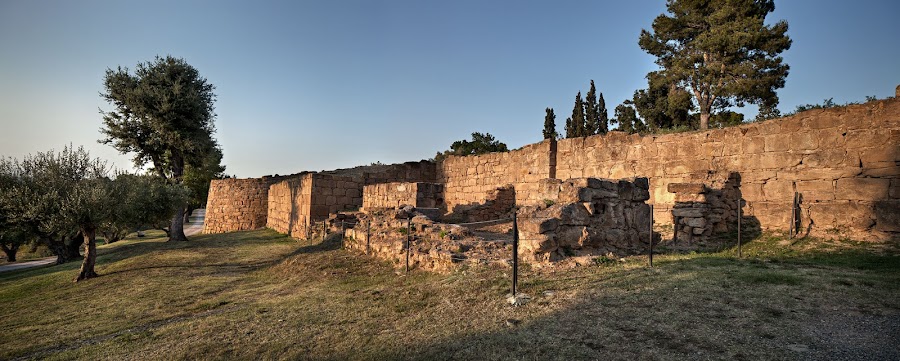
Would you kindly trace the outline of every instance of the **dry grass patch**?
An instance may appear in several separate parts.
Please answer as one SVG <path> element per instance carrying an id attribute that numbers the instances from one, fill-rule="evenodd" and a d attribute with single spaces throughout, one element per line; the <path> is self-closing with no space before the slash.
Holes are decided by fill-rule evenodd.
<path id="1" fill-rule="evenodd" d="M 338 241 L 310 245 L 265 230 L 201 237 L 184 244 L 172 244 L 153 239 L 103 246 L 98 269 L 104 276 L 79 285 L 70 283 L 77 264 L 0 275 L 0 300 L 14 312 L 0 320 L 0 359 L 35 357 L 54 359 L 461 359 L 792 359 L 829 349 L 828 336 L 816 333 L 832 315 L 871 317 L 889 327 L 900 312 L 900 262 L 894 245 L 874 250 L 864 244 L 819 247 L 812 243 L 780 245 L 782 238 L 764 236 L 744 248 L 745 259 L 735 259 L 731 249 L 716 253 L 660 255 L 653 269 L 645 267 L 645 257 L 631 257 L 622 262 L 598 262 L 592 266 L 521 269 L 520 289 L 533 299 L 523 307 L 510 307 L 503 299 L 509 291 L 510 269 L 501 266 L 477 267 L 446 274 L 414 271 L 408 275 L 399 274 L 392 266 L 357 253 L 340 250 Z"/>

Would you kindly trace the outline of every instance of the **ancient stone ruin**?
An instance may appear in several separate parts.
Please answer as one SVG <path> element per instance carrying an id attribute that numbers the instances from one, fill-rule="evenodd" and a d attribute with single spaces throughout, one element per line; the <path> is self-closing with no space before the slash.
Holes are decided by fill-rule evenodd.
<path id="1" fill-rule="evenodd" d="M 649 198 L 649 184 L 647 178 L 637 178 L 629 180 L 614 180 L 590 178 L 579 178 L 562 181 L 550 179 L 544 181 L 542 189 L 544 204 L 523 207 L 518 213 L 521 247 L 526 258 L 538 261 L 557 261 L 569 256 L 600 255 L 612 254 L 617 257 L 643 253 L 649 248 L 651 239 L 658 243 L 660 237 L 651 238 L 652 230 L 650 207 L 645 203 Z"/>
<path id="2" fill-rule="evenodd" d="M 675 194 L 675 204 L 672 210 L 674 228 L 673 243 L 681 247 L 699 245 L 703 247 L 714 233 L 722 233 L 736 229 L 739 204 L 741 202 L 740 175 L 735 173 L 730 176 L 722 189 L 712 189 L 704 184 L 696 183 L 669 183 L 668 191 Z"/>
<path id="3" fill-rule="evenodd" d="M 589 137 L 542 141 L 513 151 L 465 157 L 450 156 L 439 163 L 423 161 L 273 177 L 216 180 L 211 184 L 204 233 L 216 233 L 267 227 L 303 240 L 313 235 L 318 224 L 345 212 L 366 211 L 357 217 L 385 230 L 400 227 L 391 218 L 405 205 L 413 207 L 415 234 L 433 234 L 414 244 L 423 254 L 448 250 L 452 261 L 462 253 L 442 246 L 424 247 L 443 233 L 460 235 L 462 231 L 447 225 L 509 218 L 515 208 L 522 219 L 522 248 L 534 262 L 555 260 L 573 255 L 608 252 L 641 253 L 649 243 L 649 204 L 657 226 L 672 226 L 678 244 L 701 244 L 717 233 L 730 230 L 737 224 L 737 210 L 761 229 L 786 232 L 802 228 L 802 236 L 845 237 L 861 240 L 896 240 L 900 234 L 900 99 L 893 98 L 848 106 L 802 112 L 793 116 L 721 129 L 661 135 L 630 135 L 615 131 Z M 501 245 L 511 239 L 510 226 L 467 226 L 470 236 Z M 540 216 L 554 221 L 531 223 Z M 351 232 L 358 237 L 358 223 Z"/>

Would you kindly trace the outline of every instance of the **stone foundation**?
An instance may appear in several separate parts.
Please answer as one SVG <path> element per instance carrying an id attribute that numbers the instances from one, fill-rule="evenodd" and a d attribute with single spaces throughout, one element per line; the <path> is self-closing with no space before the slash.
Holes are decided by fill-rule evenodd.
<path id="1" fill-rule="evenodd" d="M 741 201 L 740 176 L 734 173 L 721 189 L 712 189 L 703 184 L 695 183 L 671 183 L 668 187 L 668 191 L 675 194 L 675 204 L 672 210 L 672 214 L 674 221 L 674 239 L 676 245 L 687 247 L 705 245 L 706 241 L 714 234 L 736 229 L 739 201 Z"/>
<path id="2" fill-rule="evenodd" d="M 649 197 L 647 178 L 639 178 L 628 180 L 613 180 L 589 178 L 563 180 L 546 180 L 542 182 L 542 195 L 546 204 L 521 208 L 518 215 L 520 242 L 523 258 L 538 261 L 554 261 L 573 256 L 612 254 L 618 256 L 645 253 L 649 247 L 651 239 L 650 208 L 645 202 Z M 659 234 L 653 234 L 655 242 L 659 242 Z"/>

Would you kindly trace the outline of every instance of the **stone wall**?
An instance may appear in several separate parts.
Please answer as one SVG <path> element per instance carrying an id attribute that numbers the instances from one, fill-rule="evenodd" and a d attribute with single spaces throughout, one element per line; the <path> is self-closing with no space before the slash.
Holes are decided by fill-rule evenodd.
<path id="1" fill-rule="evenodd" d="M 403 205 L 410 205 L 417 208 L 436 208 L 444 206 L 443 197 L 443 185 L 434 183 L 421 183 L 423 182 L 411 183 L 394 182 L 390 183 L 385 183 L 368 185 L 364 186 L 363 195 L 362 208 L 368 210 L 382 208 L 398 208 Z"/>
<path id="2" fill-rule="evenodd" d="M 487 204 L 502 189 L 511 189 L 512 197 L 519 206 L 543 203 L 541 179 L 647 177 L 656 222 L 671 225 L 675 195 L 667 191 L 669 183 L 701 183 L 713 189 L 722 189 L 732 173 L 737 173 L 742 179 L 740 190 L 745 201 L 742 211 L 745 216 L 756 218 L 763 229 L 787 230 L 790 224 L 794 191 L 800 194 L 799 217 L 802 235 L 845 236 L 857 239 L 897 237 L 900 233 L 900 99 L 892 98 L 858 105 L 806 111 L 790 117 L 722 129 L 662 135 L 628 135 L 618 132 L 589 137 L 540 142 L 509 152 L 463 157 L 450 156 L 437 167 L 431 162 L 413 162 L 396 165 L 376 165 L 321 173 L 313 176 L 309 200 L 290 201 L 294 206 L 309 205 L 309 217 L 327 217 L 327 213 L 362 206 L 362 190 L 365 185 L 393 182 L 434 182 L 444 184 L 444 200 L 449 210 Z M 264 209 L 268 209 L 268 180 L 226 180 L 212 182 L 208 207 L 206 232 L 221 232 L 256 228 L 266 224 Z M 272 223 L 280 229 L 291 223 L 281 216 Z M 279 197 L 291 197 L 283 189 Z"/>
<path id="3" fill-rule="evenodd" d="M 363 206 L 363 187 L 372 182 L 418 182 L 433 181 L 436 173 L 434 163 L 426 161 L 387 165 L 373 165 L 316 173 L 307 173 L 272 185 L 268 199 L 269 227 L 279 232 L 288 234 L 295 238 L 304 239 L 308 236 L 306 226 L 325 220 L 332 214 L 343 211 L 353 211 Z"/>
<path id="4" fill-rule="evenodd" d="M 742 177 L 741 191 L 746 202 L 743 214 L 757 218 L 764 229 L 788 230 L 794 189 L 801 194 L 801 220 L 804 232 L 825 236 L 840 234 L 856 238 L 885 238 L 900 232 L 900 126 L 900 98 L 829 109 L 806 111 L 790 117 L 722 129 L 678 134 L 642 136 L 612 132 L 608 135 L 559 140 L 557 160 L 557 178 L 593 177 L 616 178 L 641 176 L 650 178 L 651 202 L 655 204 L 656 221 L 671 224 L 671 210 L 675 196 L 667 191 L 668 183 L 702 183 L 720 189 L 733 171 Z"/>
<path id="5" fill-rule="evenodd" d="M 704 246 L 711 235 L 737 229 L 738 206 L 741 199 L 740 184 L 740 176 L 734 172 L 722 189 L 712 189 L 700 183 L 669 183 L 668 191 L 675 194 L 675 203 L 672 212 L 674 227 L 673 241 L 680 246 Z"/>
<path id="6" fill-rule="evenodd" d="M 497 189 L 509 185 L 514 188 L 516 202 L 525 203 L 530 193 L 538 190 L 539 180 L 551 177 L 551 140 L 538 143 L 529 145 L 514 151 L 462 157 L 450 156 L 441 163 L 437 171 L 437 182 L 444 184 L 445 201 L 450 212 L 458 206 L 471 205 L 485 203 Z"/>
<path id="7" fill-rule="evenodd" d="M 268 195 L 269 185 L 279 178 L 262 177 L 264 178 L 240 179 L 230 179 L 212 180 L 209 192 L 203 233 L 221 233 L 245 230 L 250 230 L 265 227 L 267 221 Z"/>
<path id="8" fill-rule="evenodd" d="M 594 256 L 612 253 L 617 257 L 642 253 L 649 248 L 651 240 L 650 207 L 644 202 L 649 199 L 648 183 L 646 178 L 615 180 L 588 178 L 580 178 L 563 181 L 552 179 L 543 181 L 542 197 L 548 201 L 542 205 L 522 207 L 518 213 L 520 242 L 524 258 L 537 261 L 555 261 L 570 256 Z M 655 241 L 660 240 L 657 234 Z"/>
<path id="9" fill-rule="evenodd" d="M 268 193 L 268 215 L 266 227 L 297 238 L 306 239 L 311 211 L 311 202 L 313 174 L 309 173 L 270 185 Z"/>

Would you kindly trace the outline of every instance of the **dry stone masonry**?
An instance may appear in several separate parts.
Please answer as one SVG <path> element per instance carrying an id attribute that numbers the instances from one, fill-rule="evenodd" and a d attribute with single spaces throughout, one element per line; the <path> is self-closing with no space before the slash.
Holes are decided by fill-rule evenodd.
<path id="1" fill-rule="evenodd" d="M 368 210 L 373 209 L 396 208 L 404 205 L 408 205 L 419 208 L 436 208 L 445 207 L 443 200 L 443 187 L 441 184 L 420 182 L 416 183 L 409 183 L 394 182 L 390 183 L 386 183 L 366 185 L 363 190 L 363 195 L 362 208 Z"/>
<path id="2" fill-rule="evenodd" d="M 721 189 L 712 189 L 703 184 L 695 183 L 669 183 L 668 191 L 675 194 L 675 204 L 672 210 L 672 214 L 674 221 L 674 237 L 678 246 L 704 246 L 711 235 L 736 229 L 739 203 L 741 199 L 740 186 L 740 176 L 735 173 L 725 182 L 725 186 Z"/>
<path id="3" fill-rule="evenodd" d="M 518 212 L 520 241 L 524 256 L 535 261 L 556 261 L 568 256 L 609 255 L 621 256 L 642 253 L 650 246 L 651 239 L 650 208 L 645 202 L 649 197 L 649 184 L 646 178 L 638 178 L 627 180 L 615 180 L 588 178 L 579 178 L 563 181 L 552 179 L 544 180 L 541 193 L 545 204 L 524 207 Z M 654 242 L 660 241 L 657 233 Z"/>
<path id="4" fill-rule="evenodd" d="M 422 182 L 443 184 L 443 199 L 447 212 L 469 219 L 488 218 L 503 214 L 514 206 L 547 206 L 547 200 L 557 202 L 561 218 L 563 207 L 576 207 L 546 194 L 556 181 L 562 195 L 563 182 L 552 179 L 602 179 L 647 178 L 649 203 L 654 205 L 654 220 L 661 224 L 673 224 L 673 211 L 684 203 L 704 205 L 708 211 L 690 222 L 689 234 L 702 236 L 729 228 L 736 211 L 729 206 L 739 191 L 744 215 L 756 219 L 763 229 L 788 231 L 793 213 L 800 228 L 814 236 L 849 237 L 860 240 L 896 238 L 900 233 L 900 99 L 893 98 L 842 107 L 806 111 L 789 117 L 721 129 L 661 135 L 629 135 L 618 132 L 582 138 L 548 140 L 508 152 L 464 157 L 451 156 L 439 164 L 424 162 L 373 166 L 292 176 L 299 179 L 276 186 L 272 178 L 214 181 L 211 185 L 205 232 L 225 232 L 266 226 L 300 237 L 296 225 L 327 218 L 330 213 L 364 206 L 364 186 L 395 182 Z M 703 184 L 707 193 L 669 192 L 669 184 Z M 740 185 L 731 192 L 725 185 L 733 175 L 739 176 Z M 798 210 L 792 208 L 795 190 L 799 195 Z M 582 237 L 591 246 L 591 234 Z M 573 245 L 570 236 L 562 244 Z M 684 201 L 691 196 L 699 201 Z M 699 227 L 702 218 L 708 223 Z"/>

